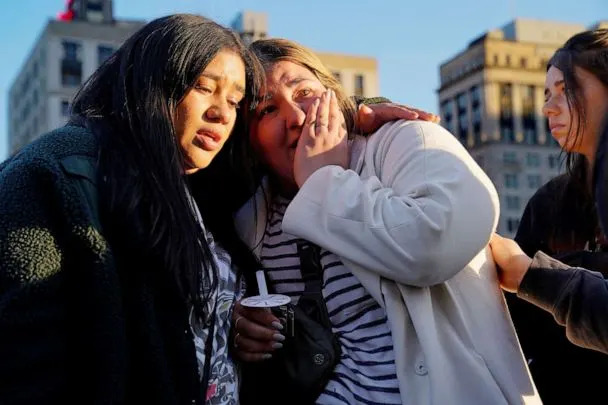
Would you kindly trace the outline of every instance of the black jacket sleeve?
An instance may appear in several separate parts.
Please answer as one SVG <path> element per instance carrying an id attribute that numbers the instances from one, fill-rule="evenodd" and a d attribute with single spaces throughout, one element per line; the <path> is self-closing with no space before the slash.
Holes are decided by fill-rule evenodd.
<path id="1" fill-rule="evenodd" d="M 520 286 L 518 296 L 551 313 L 559 324 L 565 326 L 568 339 L 575 344 L 587 348 L 593 349 L 608 354 L 608 282 L 603 277 L 601 273 L 590 271 L 582 268 L 570 267 L 555 259 L 539 251 L 534 257 L 533 261 Z"/>

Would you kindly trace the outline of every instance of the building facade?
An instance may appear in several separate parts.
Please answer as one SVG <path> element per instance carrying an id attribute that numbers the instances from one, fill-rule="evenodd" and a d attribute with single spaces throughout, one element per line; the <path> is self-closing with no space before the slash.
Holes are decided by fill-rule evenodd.
<path id="1" fill-rule="evenodd" d="M 500 197 L 501 213 L 497 231 L 504 235 L 514 236 L 526 203 L 539 187 L 564 170 L 563 154 L 551 135 L 546 120 L 542 114 L 542 106 L 544 102 L 544 85 L 547 62 L 556 50 L 571 36 L 586 29 L 584 25 L 521 19 L 517 19 L 503 27 L 486 33 L 470 43 L 467 48 L 440 66 L 440 87 L 438 91 L 440 112 L 443 125 L 461 141 L 495 184 Z M 596 27 L 605 25 L 599 22 Z"/>
<path id="2" fill-rule="evenodd" d="M 9 90 L 8 111 L 9 154 L 13 154 L 43 133 L 65 124 L 69 115 L 71 102 L 80 85 L 121 45 L 123 41 L 145 24 L 141 21 L 117 21 L 112 18 L 112 0 L 81 0 L 69 4 L 63 20 L 52 20 L 47 23 Z"/>
<path id="3" fill-rule="evenodd" d="M 378 65 L 375 58 L 363 56 L 347 55 L 338 53 L 316 52 L 320 59 L 329 69 L 340 82 L 348 95 L 354 95 L 368 97 L 374 97 L 379 95 Z M 260 39 L 268 38 L 268 22 L 266 13 L 247 11 L 243 11 L 236 16 L 231 25 L 231 28 L 240 33 L 242 40 L 249 44 L 254 41 Z"/>

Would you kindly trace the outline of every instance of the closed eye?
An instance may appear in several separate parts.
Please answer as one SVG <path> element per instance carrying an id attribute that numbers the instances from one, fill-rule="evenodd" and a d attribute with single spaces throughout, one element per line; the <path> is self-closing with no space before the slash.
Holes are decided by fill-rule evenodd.
<path id="1" fill-rule="evenodd" d="M 275 111 L 276 111 L 276 106 L 275 106 L 271 104 L 267 104 L 267 105 L 261 108 L 258 113 L 258 117 L 261 118 Z"/>
<path id="2" fill-rule="evenodd" d="M 228 99 L 228 103 L 231 107 L 235 109 L 239 109 L 240 107 L 240 100 L 232 99 Z"/>
<path id="3" fill-rule="evenodd" d="M 208 86 L 201 84 L 197 84 L 194 86 L 195 90 L 196 90 L 203 93 L 209 94 L 213 92 L 213 89 Z"/>

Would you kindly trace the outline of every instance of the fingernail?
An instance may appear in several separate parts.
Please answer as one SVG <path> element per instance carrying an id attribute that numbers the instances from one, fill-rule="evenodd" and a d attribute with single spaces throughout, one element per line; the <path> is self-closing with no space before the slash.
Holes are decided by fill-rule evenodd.
<path id="1" fill-rule="evenodd" d="M 283 330 L 283 326 L 280 322 L 276 321 L 274 321 L 270 324 L 276 329 L 279 330 Z"/>
<path id="2" fill-rule="evenodd" d="M 366 113 L 371 113 L 372 111 L 372 109 L 368 106 L 364 104 L 360 104 L 359 109 L 365 112 Z"/>
<path id="3" fill-rule="evenodd" d="M 272 336 L 273 340 L 282 342 L 283 341 L 285 340 L 285 336 L 277 333 Z"/>
<path id="4" fill-rule="evenodd" d="M 268 353 L 262 355 L 262 359 L 265 360 L 272 358 L 272 355 Z"/>
<path id="5" fill-rule="evenodd" d="M 283 347 L 283 345 L 284 344 L 276 342 L 278 343 L 273 343 L 272 346 L 273 349 L 279 349 Z"/>

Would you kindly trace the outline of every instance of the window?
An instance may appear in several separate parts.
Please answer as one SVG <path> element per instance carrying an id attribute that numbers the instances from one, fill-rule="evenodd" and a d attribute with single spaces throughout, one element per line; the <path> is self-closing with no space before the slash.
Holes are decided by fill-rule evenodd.
<path id="1" fill-rule="evenodd" d="M 473 137 L 475 145 L 481 144 L 481 92 L 479 86 L 472 86 L 469 92 L 471 103 L 471 116 Z"/>
<path id="2" fill-rule="evenodd" d="M 506 205 L 507 209 L 512 210 L 519 210 L 520 208 L 520 198 L 517 196 L 506 196 Z"/>
<path id="3" fill-rule="evenodd" d="M 535 86 L 526 86 L 522 88 L 523 97 L 522 95 L 522 115 L 524 138 L 525 143 L 532 145 L 538 145 L 538 140 L 536 122 L 535 99 Z"/>
<path id="4" fill-rule="evenodd" d="M 507 143 L 515 143 L 515 138 L 513 128 L 513 118 L 512 87 L 510 83 L 500 84 L 499 92 L 500 96 L 500 117 L 499 122 L 501 138 L 502 142 Z"/>
<path id="5" fill-rule="evenodd" d="M 86 7 L 86 20 L 93 22 L 103 22 L 103 7 L 102 0 L 87 0 Z"/>
<path id="6" fill-rule="evenodd" d="M 504 175 L 505 183 L 505 188 L 513 189 L 517 189 L 518 187 L 518 178 L 516 174 L 506 174 Z"/>
<path id="7" fill-rule="evenodd" d="M 98 46 L 98 65 L 102 64 L 114 53 L 114 49 L 112 47 L 106 46 L 100 46 L 102 45 Z"/>
<path id="8" fill-rule="evenodd" d="M 507 221 L 507 228 L 508 232 L 512 233 L 516 232 L 519 226 L 519 219 L 513 218 L 508 218 Z"/>
<path id="9" fill-rule="evenodd" d="M 80 85 L 82 80 L 82 64 L 79 58 L 79 56 L 81 45 L 71 41 L 63 41 L 64 56 L 61 62 L 61 81 L 62 85 L 71 87 Z"/>
<path id="10" fill-rule="evenodd" d="M 336 71 L 332 72 L 332 73 L 334 77 L 337 81 L 341 82 L 341 73 L 339 71 Z"/>
<path id="11" fill-rule="evenodd" d="M 102 1 L 100 0 L 88 0 L 87 3 L 87 10 L 90 11 L 96 11 L 101 12 L 103 9 Z"/>
<path id="12" fill-rule="evenodd" d="M 62 44 L 64 52 L 64 59 L 67 60 L 74 61 L 78 61 L 79 54 L 80 48 L 80 44 L 70 41 L 63 41 Z"/>
<path id="13" fill-rule="evenodd" d="M 457 110 L 458 120 L 458 137 L 463 145 L 467 145 L 468 133 L 469 127 L 467 110 L 468 106 L 467 93 L 459 93 L 456 97 Z"/>
<path id="14" fill-rule="evenodd" d="M 520 60 L 520 64 L 521 68 L 524 68 L 524 70 L 527 66 L 527 62 L 526 58 L 522 57 Z"/>
<path id="15" fill-rule="evenodd" d="M 559 165 L 559 156 L 557 156 L 552 154 L 548 156 L 548 164 L 551 169 L 554 169 L 558 167 Z"/>
<path id="16" fill-rule="evenodd" d="M 540 167 L 540 157 L 538 153 L 534 153 L 531 152 L 527 153 L 527 159 L 526 157 L 527 166 L 532 167 Z"/>
<path id="17" fill-rule="evenodd" d="M 535 105 L 534 101 L 535 91 L 535 86 L 522 86 L 522 101 L 523 115 L 526 116 L 535 115 Z"/>
<path id="18" fill-rule="evenodd" d="M 542 184 L 541 176 L 537 174 L 532 174 L 534 175 L 529 175 L 527 176 L 528 182 L 528 187 L 532 189 L 538 189 Z"/>
<path id="19" fill-rule="evenodd" d="M 511 151 L 507 151 L 503 153 L 503 163 L 510 164 L 517 163 L 517 157 L 516 152 Z"/>
<path id="20" fill-rule="evenodd" d="M 357 96 L 363 96 L 364 94 L 364 76 L 362 75 L 355 75 L 355 84 L 354 95 Z"/>
<path id="21" fill-rule="evenodd" d="M 70 105 L 68 101 L 64 100 L 61 103 L 61 112 L 62 116 L 67 117 L 69 116 L 70 112 Z"/>
<path id="22" fill-rule="evenodd" d="M 498 66 L 499 62 L 499 56 L 496 54 L 494 54 L 493 57 L 493 64 L 494 66 Z"/>
<path id="23" fill-rule="evenodd" d="M 443 125 L 449 132 L 454 133 L 453 110 L 453 100 L 446 100 L 441 103 L 440 112 L 442 117 L 441 122 Z"/>
<path id="24" fill-rule="evenodd" d="M 506 64 L 507 66 L 511 66 L 511 59 L 510 55 L 506 55 Z"/>

